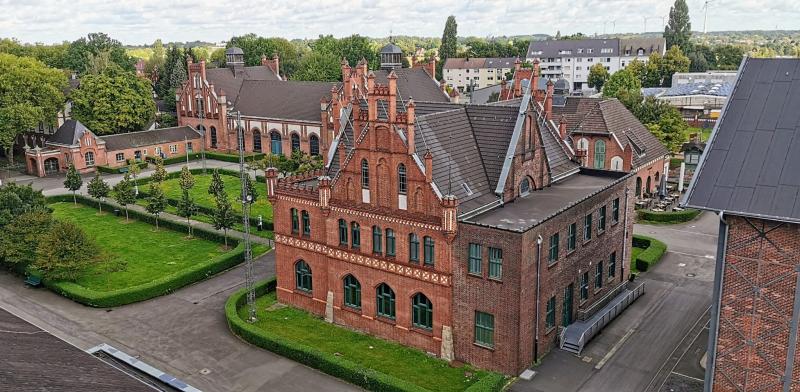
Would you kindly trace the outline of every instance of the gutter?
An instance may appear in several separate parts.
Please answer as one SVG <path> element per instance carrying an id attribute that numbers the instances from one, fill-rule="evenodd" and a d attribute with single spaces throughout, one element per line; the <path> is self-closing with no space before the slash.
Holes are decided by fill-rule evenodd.
<path id="1" fill-rule="evenodd" d="M 540 301 L 540 276 L 541 254 L 541 250 L 543 239 L 539 234 L 537 240 L 537 248 L 536 271 L 536 287 L 535 310 L 535 323 L 534 334 L 533 361 L 535 364 L 538 360 L 539 332 L 539 324 L 540 322 L 539 317 L 540 311 L 539 307 Z"/>
<path id="2" fill-rule="evenodd" d="M 721 294 L 724 277 L 725 256 L 727 248 L 728 224 L 724 217 L 724 211 L 719 211 L 719 234 L 717 248 L 717 256 L 715 266 L 715 277 L 713 289 L 711 318 L 709 328 L 709 337 L 707 349 L 707 360 L 704 381 L 704 392 L 713 392 L 714 375 L 716 362 L 717 341 L 719 330 L 721 307 Z"/>

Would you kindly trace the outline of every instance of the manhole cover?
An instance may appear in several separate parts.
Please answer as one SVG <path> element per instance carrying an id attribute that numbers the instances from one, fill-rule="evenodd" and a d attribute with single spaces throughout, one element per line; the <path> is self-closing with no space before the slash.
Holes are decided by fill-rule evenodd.
<path id="1" fill-rule="evenodd" d="M 689 277 L 696 277 L 696 274 L 694 273 L 687 273 L 686 276 Z"/>
<path id="2" fill-rule="evenodd" d="M 203 375 L 207 375 L 211 373 L 211 370 L 207 368 L 204 368 L 200 370 L 199 373 Z"/>

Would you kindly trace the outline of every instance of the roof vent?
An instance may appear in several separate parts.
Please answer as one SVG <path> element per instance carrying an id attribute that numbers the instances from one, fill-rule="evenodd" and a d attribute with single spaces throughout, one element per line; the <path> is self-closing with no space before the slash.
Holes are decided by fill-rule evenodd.
<path id="1" fill-rule="evenodd" d="M 468 196 L 474 195 L 473 194 L 473 192 L 470 187 L 469 187 L 467 183 L 461 183 L 462 187 Z"/>

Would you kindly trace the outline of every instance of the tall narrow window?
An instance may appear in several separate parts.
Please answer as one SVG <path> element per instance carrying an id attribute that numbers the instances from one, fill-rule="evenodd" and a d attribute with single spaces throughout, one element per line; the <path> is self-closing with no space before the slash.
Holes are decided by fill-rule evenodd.
<path id="1" fill-rule="evenodd" d="M 430 330 L 432 329 L 432 303 L 423 293 L 417 293 L 412 299 L 412 325 L 415 327 Z"/>
<path id="2" fill-rule="evenodd" d="M 498 279 L 502 279 L 502 266 L 503 256 L 502 249 L 498 248 L 489 247 L 488 251 L 489 255 L 488 274 L 489 278 Z"/>
<path id="3" fill-rule="evenodd" d="M 556 305 L 556 299 L 554 295 L 548 299 L 546 309 L 546 327 L 547 329 L 555 327 L 555 323 L 556 317 L 555 313 Z"/>
<path id="4" fill-rule="evenodd" d="M 606 206 L 602 206 L 599 210 L 598 229 L 598 230 L 602 232 L 606 229 L 606 214 L 607 210 Z"/>
<path id="5" fill-rule="evenodd" d="M 557 261 L 559 256 L 559 233 L 555 233 L 550 237 L 549 250 L 549 263 L 553 263 Z"/>
<path id="6" fill-rule="evenodd" d="M 309 213 L 307 211 L 303 210 L 301 214 L 302 219 L 303 235 L 306 236 L 310 236 L 311 234 L 311 226 Z"/>
<path id="7" fill-rule="evenodd" d="M 259 130 L 257 129 L 253 129 L 253 151 L 256 152 L 262 152 L 261 134 Z"/>
<path id="8" fill-rule="evenodd" d="M 406 168 L 404 164 L 400 164 L 398 167 L 398 192 L 401 194 L 407 194 L 407 185 Z"/>
<path id="9" fill-rule="evenodd" d="M 435 253 L 434 240 L 430 237 L 426 236 L 423 238 L 424 254 L 424 265 L 429 266 L 434 266 L 435 262 Z"/>
<path id="10" fill-rule="evenodd" d="M 349 307 L 359 309 L 361 308 L 361 286 L 359 281 L 352 275 L 348 275 L 343 279 L 344 297 L 344 304 Z"/>
<path id="11" fill-rule="evenodd" d="M 210 129 L 210 138 L 211 148 L 216 148 L 217 146 L 217 137 L 216 128 L 213 126 L 211 126 Z"/>
<path id="12" fill-rule="evenodd" d="M 361 185 L 363 189 L 369 189 L 369 167 L 368 162 L 366 159 L 362 159 L 361 164 Z"/>
<path id="13" fill-rule="evenodd" d="M 416 234 L 410 232 L 409 237 L 409 261 L 418 265 L 419 261 L 419 240 Z"/>
<path id="14" fill-rule="evenodd" d="M 312 283 L 312 272 L 310 267 L 304 260 L 300 260 L 295 264 L 296 282 L 296 288 L 299 290 L 308 292 L 312 291 L 313 286 Z"/>
<path id="15" fill-rule="evenodd" d="M 592 215 L 591 213 L 587 215 L 586 214 L 584 221 L 584 241 L 588 241 L 591 240 L 592 236 Z"/>
<path id="16" fill-rule="evenodd" d="M 612 252 L 610 255 L 609 259 L 608 270 L 608 277 L 611 278 L 615 277 L 616 273 L 616 252 Z"/>
<path id="17" fill-rule="evenodd" d="M 292 233 L 299 233 L 299 220 L 298 213 L 297 209 L 293 208 L 292 207 L 290 211 L 291 215 L 291 229 Z"/>
<path id="18" fill-rule="evenodd" d="M 346 246 L 349 244 L 348 237 L 348 226 L 345 220 L 343 219 L 339 219 L 338 223 L 339 229 L 339 244 L 342 245 Z"/>
<path id="19" fill-rule="evenodd" d="M 319 140 L 318 136 L 312 134 L 309 138 L 310 155 L 313 157 L 315 156 L 319 156 L 320 154 L 319 144 Z"/>
<path id="20" fill-rule="evenodd" d="M 606 146 L 604 140 L 595 140 L 594 163 L 594 167 L 597 169 L 604 169 L 605 165 Z"/>
<path id="21" fill-rule="evenodd" d="M 601 261 L 596 264 L 595 269 L 595 289 L 599 289 L 602 288 L 603 284 L 603 262 Z"/>
<path id="22" fill-rule="evenodd" d="M 568 226 L 568 234 L 567 249 L 568 251 L 572 251 L 576 249 L 577 226 L 577 224 L 573 223 Z"/>
<path id="23" fill-rule="evenodd" d="M 612 201 L 612 222 L 615 223 L 619 222 L 619 205 L 620 201 L 618 197 Z"/>
<path id="24" fill-rule="evenodd" d="M 291 146 L 292 152 L 299 151 L 300 151 L 300 136 L 296 133 L 292 133 L 291 138 Z"/>
<path id="25" fill-rule="evenodd" d="M 492 314 L 476 311 L 475 314 L 475 321 L 474 342 L 479 345 L 491 348 L 494 347 L 494 318 Z"/>
<path id="26" fill-rule="evenodd" d="M 481 275 L 482 255 L 482 245 L 473 243 L 469 243 L 469 254 L 468 269 L 468 273 L 472 274 Z"/>
<path id="27" fill-rule="evenodd" d="M 589 272 L 587 271 L 581 275 L 580 280 L 580 295 L 581 301 L 584 301 L 588 299 L 588 295 L 589 293 L 588 289 L 589 281 Z"/>
<path id="28" fill-rule="evenodd" d="M 87 167 L 89 167 L 94 166 L 95 162 L 94 153 L 91 151 L 87 151 L 85 154 L 84 159 L 85 157 L 85 163 Z"/>
<path id="29" fill-rule="evenodd" d="M 376 301 L 377 315 L 388 318 L 393 319 L 395 318 L 395 295 L 392 289 L 386 283 L 381 283 L 376 290 Z"/>
<path id="30" fill-rule="evenodd" d="M 372 226 L 372 239 L 373 253 L 378 254 L 382 254 L 382 232 L 381 228 L 377 226 Z"/>
<path id="31" fill-rule="evenodd" d="M 396 241 L 394 231 L 391 229 L 386 229 L 386 257 L 392 257 L 396 256 Z"/>
<path id="32" fill-rule="evenodd" d="M 359 224 L 355 222 L 351 222 L 351 246 L 354 248 L 360 248 L 360 228 Z"/>
<path id="33" fill-rule="evenodd" d="M 277 131 L 271 131 L 270 134 L 270 149 L 272 154 L 282 154 L 282 139 L 280 133 Z"/>

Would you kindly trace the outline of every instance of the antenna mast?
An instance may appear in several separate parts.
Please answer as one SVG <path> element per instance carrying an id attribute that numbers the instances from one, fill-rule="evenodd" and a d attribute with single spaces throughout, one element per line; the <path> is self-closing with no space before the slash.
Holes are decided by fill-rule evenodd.
<path id="1" fill-rule="evenodd" d="M 241 190 L 241 197 L 244 234 L 242 240 L 245 245 L 244 259 L 245 265 L 245 287 L 247 291 L 247 301 L 249 316 L 248 321 L 252 323 L 257 320 L 256 316 L 253 263 L 250 239 L 250 224 L 249 220 L 250 206 L 250 196 L 247 191 L 248 188 L 249 176 L 245 170 L 244 147 L 244 127 L 241 126 L 241 116 L 240 111 L 237 111 L 236 128 L 238 141 L 239 163 Z"/>

